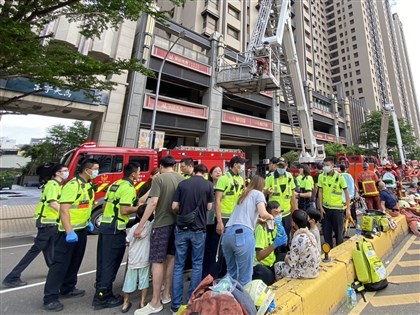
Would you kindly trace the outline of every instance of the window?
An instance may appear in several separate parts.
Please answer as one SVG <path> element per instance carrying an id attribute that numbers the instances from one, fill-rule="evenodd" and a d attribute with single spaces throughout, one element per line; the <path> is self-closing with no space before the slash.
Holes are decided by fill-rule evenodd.
<path id="1" fill-rule="evenodd" d="M 89 158 L 95 159 L 99 161 L 99 174 L 108 173 L 117 173 L 122 172 L 123 166 L 123 156 L 104 155 L 82 154 L 79 157 L 77 170 L 81 167 L 81 163 L 84 159 Z"/>
<path id="2" fill-rule="evenodd" d="M 217 31 L 217 21 L 212 17 L 208 15 L 204 17 L 203 29 L 204 28 L 208 28 L 213 31 Z"/>
<path id="3" fill-rule="evenodd" d="M 234 17 L 239 20 L 240 18 L 240 12 L 236 9 L 233 7 L 229 5 L 228 8 L 228 14 Z"/>
<path id="4" fill-rule="evenodd" d="M 358 52 L 354 53 L 354 57 L 357 58 L 358 57 L 358 53 L 356 53 Z"/>
<path id="5" fill-rule="evenodd" d="M 227 30 L 227 34 L 231 36 L 237 40 L 239 40 L 239 31 L 229 26 L 228 26 Z"/>
<path id="6" fill-rule="evenodd" d="M 359 61 L 356 61 L 355 64 L 355 66 L 359 66 Z"/>
<path id="7" fill-rule="evenodd" d="M 149 157 L 147 156 L 134 156 L 134 155 L 129 157 L 129 162 L 135 162 L 139 164 L 142 172 L 148 172 L 149 170 Z"/>
<path id="8" fill-rule="evenodd" d="M 362 84 L 362 80 L 361 79 L 357 79 L 357 84 Z"/>
<path id="9" fill-rule="evenodd" d="M 361 93 L 359 94 L 363 93 L 363 88 L 358 88 L 358 93 Z"/>
<path id="10" fill-rule="evenodd" d="M 361 73 L 361 71 L 360 70 L 356 70 L 356 75 L 360 75 Z"/>

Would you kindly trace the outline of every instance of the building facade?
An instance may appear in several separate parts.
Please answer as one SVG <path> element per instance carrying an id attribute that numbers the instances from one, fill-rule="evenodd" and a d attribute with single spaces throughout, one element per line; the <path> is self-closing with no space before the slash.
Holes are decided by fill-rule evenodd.
<path id="1" fill-rule="evenodd" d="M 286 109 L 276 93 L 232 94 L 226 92 L 216 85 L 217 58 L 223 50 L 234 53 L 245 51 L 259 13 L 260 3 L 256 0 L 212 0 L 188 1 L 182 7 L 171 7 L 169 1 L 158 1 L 158 7 L 171 13 L 171 21 L 165 26 L 144 15 L 136 22 L 126 21 L 118 31 L 108 29 L 99 39 L 87 40 L 77 32 L 77 26 L 60 19 L 49 24 L 49 32 L 54 32 L 56 38 L 73 44 L 80 52 L 103 58 L 137 58 L 157 73 L 154 78 L 137 73 L 123 74 L 109 78 L 118 83 L 115 89 L 93 105 L 75 97 L 69 104 L 68 94 L 61 97 L 52 89 L 41 95 L 32 95 L 20 104 L 26 113 L 57 116 L 91 121 L 91 139 L 102 145 L 136 147 L 148 142 L 144 138 L 151 126 L 156 97 L 157 75 L 165 58 L 156 113 L 155 128 L 164 138 L 163 146 L 170 148 L 181 145 L 217 148 L 242 148 L 255 166 L 264 158 L 276 156 L 298 147 L 299 139 L 293 137 Z M 292 23 L 301 75 L 303 79 L 315 136 L 320 143 L 337 142 L 345 144 L 358 143 L 360 126 L 369 111 L 380 110 L 383 103 L 394 102 L 399 116 L 408 118 L 419 135 L 419 111 L 411 75 L 401 24 L 397 16 L 390 13 L 389 1 L 315 0 L 291 0 Z M 0 97 L 9 98 L 24 90 L 13 88 L 13 84 L 0 82 Z M 181 32 L 187 34 L 167 53 Z"/>
<path id="2" fill-rule="evenodd" d="M 178 145 L 188 145 L 205 146 L 213 148 L 239 148 L 245 151 L 253 164 L 258 164 L 262 159 L 283 153 L 296 148 L 297 143 L 292 135 L 289 119 L 284 105 L 274 93 L 264 92 L 253 94 L 230 94 L 215 85 L 217 58 L 223 45 L 227 51 L 236 52 L 244 51 L 258 15 L 258 1 L 189 1 L 182 7 L 166 7 L 168 2 L 158 2 L 162 9 L 171 11 L 173 20 L 168 27 L 157 23 L 153 29 L 150 19 L 143 17 L 139 24 L 133 57 L 144 59 L 152 70 L 158 71 L 162 61 L 172 43 L 181 31 L 187 33 L 170 52 L 163 70 L 156 116 L 156 130 L 165 133 L 165 147 L 172 147 Z M 323 65 L 318 67 L 324 72 L 319 75 L 329 83 L 314 81 L 316 70 L 304 76 L 306 92 L 308 96 L 315 136 L 320 143 L 336 142 L 347 143 L 346 134 L 347 127 L 344 112 L 344 99 L 331 98 L 331 82 L 328 75 L 328 56 L 325 45 L 322 59 Z M 139 132 L 150 128 L 157 84 L 156 79 L 134 74 L 131 79 L 125 114 L 127 119 L 122 129 L 120 142 L 122 146 L 137 146 L 140 138 Z M 147 29 L 153 31 L 153 36 L 149 37 Z M 310 69 L 303 64 L 302 69 Z M 314 60 L 316 56 L 307 58 Z"/>

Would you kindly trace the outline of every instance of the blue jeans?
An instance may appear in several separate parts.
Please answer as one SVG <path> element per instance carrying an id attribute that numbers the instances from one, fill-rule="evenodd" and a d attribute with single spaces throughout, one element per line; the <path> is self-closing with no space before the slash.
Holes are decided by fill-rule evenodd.
<path id="1" fill-rule="evenodd" d="M 192 269 L 190 285 L 189 287 L 187 300 L 189 300 L 193 292 L 200 283 L 202 279 L 202 269 L 204 252 L 206 235 L 205 231 L 180 230 L 176 227 L 175 232 L 175 245 L 176 249 L 174 270 L 173 275 L 172 300 L 171 309 L 176 312 L 183 303 L 184 281 L 184 268 L 189 247 L 192 247 Z"/>
<path id="2" fill-rule="evenodd" d="M 227 227 L 223 236 L 221 244 L 226 261 L 228 274 L 233 278 L 239 281 L 240 284 L 244 286 L 252 280 L 253 268 L 255 252 L 255 239 L 253 230 L 248 227 L 241 225 L 236 225 Z"/>

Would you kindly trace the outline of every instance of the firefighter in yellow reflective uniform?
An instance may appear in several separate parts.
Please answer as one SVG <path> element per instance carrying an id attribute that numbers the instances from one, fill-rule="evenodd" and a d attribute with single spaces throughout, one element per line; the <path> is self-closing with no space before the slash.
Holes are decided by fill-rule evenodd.
<path id="1" fill-rule="evenodd" d="M 216 234 L 213 241 L 217 244 L 219 243 L 220 239 L 224 232 L 224 227 L 228 221 L 234 209 L 237 202 L 243 191 L 245 186 L 244 182 L 245 164 L 247 160 L 239 156 L 234 156 L 230 161 L 230 169 L 218 179 L 215 190 L 216 230 Z M 221 245 L 218 252 L 218 259 L 211 257 L 212 264 L 207 267 L 212 276 L 217 277 L 223 277 L 227 272 L 226 264 L 221 247 Z"/>
<path id="2" fill-rule="evenodd" d="M 334 159 L 328 157 L 324 159 L 323 166 L 323 173 L 319 175 L 318 181 L 319 195 L 319 207 L 321 212 L 323 233 L 325 241 L 333 248 L 333 232 L 336 240 L 336 245 L 343 243 L 344 215 L 346 219 L 351 219 L 350 208 L 350 196 L 347 188 L 347 184 L 343 176 L 333 169 L 334 163 Z M 343 190 L 345 197 L 345 203 L 342 198 Z"/>
<path id="3" fill-rule="evenodd" d="M 76 288 L 77 278 L 77 274 L 83 258 L 86 247 L 87 235 L 87 230 L 93 231 L 93 226 L 90 220 L 91 211 L 94 198 L 94 190 L 90 180 L 95 178 L 99 173 L 99 161 L 88 158 L 82 162 L 79 174 L 74 178 L 65 184 L 62 190 L 61 196 L 59 200 L 60 206 L 60 219 L 58 227 L 59 231 L 55 241 L 53 263 L 50 267 L 44 289 L 44 308 L 49 311 L 59 311 L 63 309 L 63 305 L 59 302 L 59 296 L 70 297 L 77 297 L 85 295 L 85 291 Z"/>
<path id="4" fill-rule="evenodd" d="M 282 223 L 285 229 L 287 236 L 291 239 L 290 235 L 291 227 L 291 213 L 297 209 L 297 202 L 294 191 L 296 187 L 293 176 L 292 174 L 286 171 L 286 167 L 287 167 L 285 159 L 281 157 L 277 164 L 277 168 L 273 174 L 265 179 L 265 194 L 268 195 L 269 201 L 276 201 L 280 204 L 280 208 L 282 215 Z M 283 251 L 287 249 L 282 248 Z"/>
<path id="5" fill-rule="evenodd" d="M 26 254 L 8 275 L 4 279 L 3 284 L 9 287 L 18 287 L 28 284 L 20 279 L 21 274 L 27 267 L 38 255 L 42 250 L 47 267 L 51 266 L 53 259 L 53 252 L 54 248 L 53 244 L 54 238 L 57 232 L 57 228 L 59 205 L 58 201 L 60 197 L 62 188 L 62 181 L 67 179 L 69 172 L 67 167 L 61 164 L 56 164 L 51 168 L 52 174 L 52 179 L 45 184 L 43 189 L 40 202 L 38 204 L 34 217 L 38 231 L 37 235 L 34 240 L 34 245 L 30 248 Z"/>
<path id="6" fill-rule="evenodd" d="M 109 188 L 105 197 L 105 208 L 99 229 L 99 233 L 97 251 L 96 292 L 93 299 L 93 305 L 95 310 L 115 307 L 121 305 L 123 301 L 122 295 L 114 296 L 112 290 L 112 285 L 114 281 L 125 252 L 126 244 L 126 232 L 127 224 L 130 219 L 130 214 L 135 213 L 138 209 L 138 205 L 136 201 L 136 192 L 134 184 L 140 177 L 140 167 L 138 163 L 134 162 L 130 162 L 124 166 L 124 178 L 116 181 Z"/>

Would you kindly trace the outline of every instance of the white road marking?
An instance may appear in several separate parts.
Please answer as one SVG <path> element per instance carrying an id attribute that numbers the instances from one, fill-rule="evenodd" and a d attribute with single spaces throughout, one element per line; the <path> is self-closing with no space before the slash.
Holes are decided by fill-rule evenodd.
<path id="1" fill-rule="evenodd" d="M 5 247 L 1 247 L 0 250 L 9 249 L 17 248 L 21 247 L 30 246 L 34 244 L 35 243 L 31 243 L 29 244 L 25 244 L 13 246 Z"/>
<path id="2" fill-rule="evenodd" d="M 0 290 L 0 295 L 6 293 L 12 292 L 25 289 L 43 285 L 45 284 L 45 281 L 41 282 L 35 283 L 34 284 L 30 284 L 23 286 L 15 288 L 6 289 L 4 290 Z M 87 271 L 88 272 L 79 273 L 78 276 L 82 276 L 94 273 L 96 272 L 96 268 L 95 270 Z M 126 264 L 128 263 L 124 262 L 119 266 L 127 265 Z"/>

